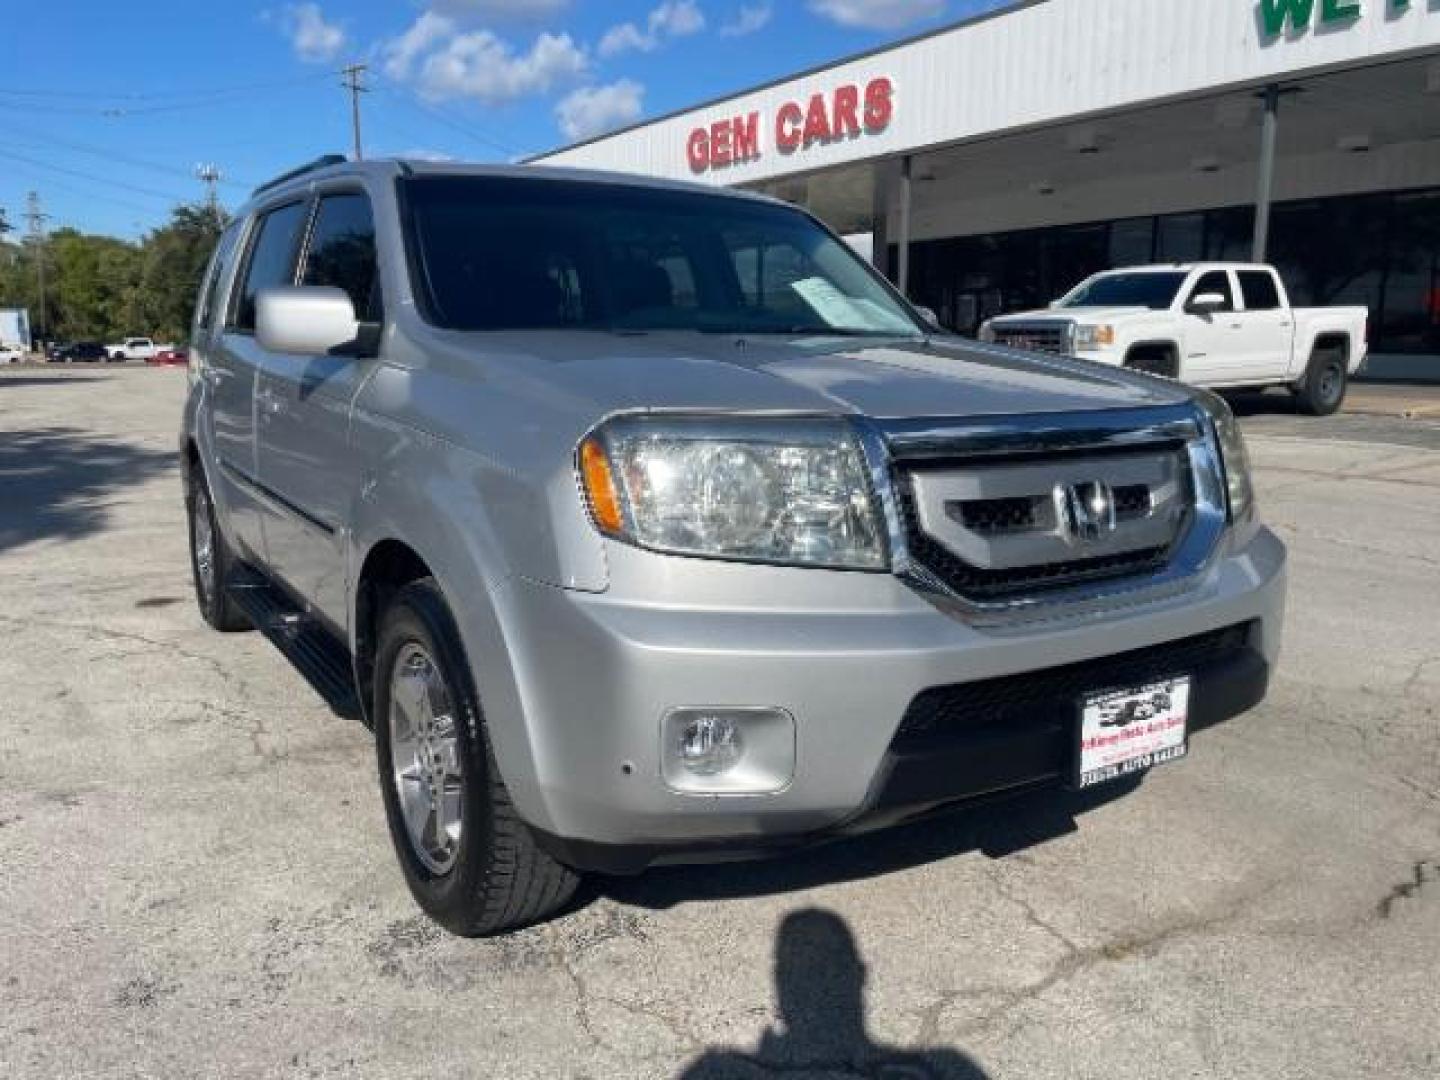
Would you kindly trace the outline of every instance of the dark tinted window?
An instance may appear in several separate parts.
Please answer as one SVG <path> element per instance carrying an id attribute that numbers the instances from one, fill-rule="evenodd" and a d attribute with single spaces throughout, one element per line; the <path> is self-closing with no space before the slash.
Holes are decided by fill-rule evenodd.
<path id="1" fill-rule="evenodd" d="M 1238 275 L 1246 310 L 1273 310 L 1280 307 L 1280 300 L 1273 278 L 1267 271 L 1240 271 Z"/>
<path id="2" fill-rule="evenodd" d="M 1235 304 L 1228 273 L 1224 271 L 1211 271 L 1202 275 L 1190 293 L 1190 302 L 1202 294 L 1215 293 L 1224 297 L 1225 301 L 1218 310 L 1225 311 L 1231 311 L 1235 310 Z"/>
<path id="3" fill-rule="evenodd" d="M 291 284 L 293 280 L 293 266 L 299 230 L 304 218 L 305 203 L 293 203 L 272 211 L 260 221 L 252 247 L 244 282 L 230 325 L 234 330 L 253 330 L 255 323 L 255 296 L 261 288 Z"/>
<path id="4" fill-rule="evenodd" d="M 802 213 L 780 205 L 716 195 L 606 184 L 472 177 L 418 177 L 405 182 L 422 289 L 432 319 L 446 328 L 466 330 L 536 329 L 667 330 L 757 334 L 840 333 L 858 335 L 917 335 L 920 329 L 885 286 L 850 249 Z"/>
<path id="5" fill-rule="evenodd" d="M 237 226 L 231 225 L 220 237 L 202 292 L 201 302 L 197 312 L 197 326 L 202 329 L 208 329 L 216 312 L 223 309 L 220 299 L 221 286 L 227 272 L 238 232 Z"/>
<path id="6" fill-rule="evenodd" d="M 1187 276 L 1179 272 L 1122 272 L 1100 276 L 1081 286 L 1062 301 L 1062 307 L 1097 307 L 1102 306 L 1143 307 L 1155 310 L 1169 309 Z"/>
<path id="7" fill-rule="evenodd" d="M 369 198 L 361 194 L 324 196 L 320 201 L 310 242 L 302 284 L 339 287 L 348 294 L 361 321 L 380 321 L 375 230 Z"/>

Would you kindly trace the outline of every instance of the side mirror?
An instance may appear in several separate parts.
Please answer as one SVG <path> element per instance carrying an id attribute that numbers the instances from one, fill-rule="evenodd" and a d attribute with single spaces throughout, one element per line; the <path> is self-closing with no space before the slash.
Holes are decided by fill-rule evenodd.
<path id="1" fill-rule="evenodd" d="M 341 355 L 356 345 L 361 329 L 349 295 L 339 288 L 326 286 L 287 286 L 266 288 L 259 291 L 256 300 L 256 338 L 261 347 L 272 352 L 314 356 Z"/>
<path id="2" fill-rule="evenodd" d="M 929 328 L 937 331 L 943 329 L 934 310 L 926 306 L 915 304 L 913 307 L 915 311 Z"/>
<path id="3" fill-rule="evenodd" d="M 1209 314 L 1227 307 L 1227 299 L 1223 294 L 1212 292 L 1207 292 L 1194 295 L 1187 306 L 1188 310 L 1195 313 Z"/>

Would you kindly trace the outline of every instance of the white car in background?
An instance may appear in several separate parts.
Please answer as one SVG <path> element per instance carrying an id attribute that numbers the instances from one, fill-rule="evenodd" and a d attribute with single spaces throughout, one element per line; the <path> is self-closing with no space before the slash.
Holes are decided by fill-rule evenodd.
<path id="1" fill-rule="evenodd" d="M 27 355 L 27 351 L 24 346 L 16 344 L 0 344 L 0 363 L 18 363 L 23 362 Z"/>
<path id="2" fill-rule="evenodd" d="M 1095 274 L 1045 310 L 996 317 L 981 326 L 981 341 L 1068 355 L 1159 374 L 1208 388 L 1286 386 L 1294 392 L 1303 410 L 1316 416 L 1334 413 L 1343 402 L 1348 380 L 1366 359 L 1369 310 L 1364 307 L 1293 308 L 1280 275 L 1271 267 L 1257 264 L 1195 263 L 1128 268 Z"/>

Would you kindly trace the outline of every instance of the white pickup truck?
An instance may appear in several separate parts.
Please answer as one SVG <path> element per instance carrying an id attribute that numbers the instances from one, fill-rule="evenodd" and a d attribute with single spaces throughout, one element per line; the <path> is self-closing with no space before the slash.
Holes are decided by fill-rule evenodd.
<path id="1" fill-rule="evenodd" d="M 1196 263 L 1125 268 L 1091 276 L 1046 310 L 999 316 L 980 327 L 981 341 L 1069 355 L 1145 371 L 1212 388 L 1282 386 L 1292 389 L 1304 411 L 1317 416 L 1333 413 L 1342 405 L 1349 378 L 1366 359 L 1368 310 L 1363 307 L 1292 308 L 1281 276 L 1272 267 L 1254 264 Z"/>
<path id="2" fill-rule="evenodd" d="M 106 344 L 105 349 L 107 357 L 112 360 L 150 360 L 159 352 L 174 347 L 167 344 L 158 344 L 148 337 L 130 337 L 119 343 Z"/>

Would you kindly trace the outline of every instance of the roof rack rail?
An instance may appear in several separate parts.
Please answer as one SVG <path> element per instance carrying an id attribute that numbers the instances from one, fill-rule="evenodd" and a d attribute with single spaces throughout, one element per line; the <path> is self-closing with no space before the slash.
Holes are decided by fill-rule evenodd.
<path id="1" fill-rule="evenodd" d="M 286 182 L 311 172 L 337 165 L 346 163 L 347 159 L 343 154 L 332 154 L 321 155 L 312 161 L 286 172 L 255 188 L 251 196 L 257 195 L 274 188 Z"/>

